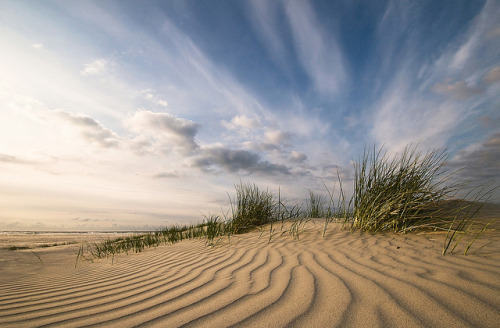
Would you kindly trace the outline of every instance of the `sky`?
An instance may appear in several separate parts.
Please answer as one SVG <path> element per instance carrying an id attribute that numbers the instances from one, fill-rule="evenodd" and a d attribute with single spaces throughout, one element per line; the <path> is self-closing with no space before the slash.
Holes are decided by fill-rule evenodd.
<path id="1" fill-rule="evenodd" d="M 333 189 L 339 174 L 347 191 L 353 180 L 353 162 L 358 160 L 366 147 L 384 147 L 390 157 L 412 144 L 420 150 L 447 149 L 447 164 L 462 180 L 487 182 L 492 188 L 500 184 L 500 0 L 353 1 L 349 0 L 303 1 L 186 0 L 178 1 L 52 1 L 0 0 L 0 230 L 143 230 L 173 224 L 202 222 L 203 216 L 227 211 L 236 183 L 255 183 L 259 188 L 280 194 L 291 204 L 305 203 L 309 190 L 326 195 L 324 184 Z M 496 190 L 489 201 L 500 202 L 500 192 Z"/>

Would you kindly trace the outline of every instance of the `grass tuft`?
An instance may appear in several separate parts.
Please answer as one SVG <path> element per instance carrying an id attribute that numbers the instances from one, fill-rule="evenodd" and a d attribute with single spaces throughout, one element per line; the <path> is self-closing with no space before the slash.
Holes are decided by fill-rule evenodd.
<path id="1" fill-rule="evenodd" d="M 330 208 L 327 210 L 325 210 L 326 199 L 324 196 L 315 193 L 311 190 L 309 190 L 309 198 L 306 204 L 306 209 L 305 216 L 309 218 L 322 218 L 326 216 L 330 216 Z"/>
<path id="2" fill-rule="evenodd" d="M 275 196 L 267 190 L 265 191 L 260 190 L 255 184 L 246 183 L 248 184 L 240 183 L 239 185 L 235 185 L 236 193 L 236 199 L 231 201 L 231 205 L 233 214 L 232 223 L 233 233 L 242 233 L 256 227 L 273 222 L 273 221 L 280 206 L 276 200 Z"/>
<path id="3" fill-rule="evenodd" d="M 451 182 L 450 177 L 443 169 L 446 157 L 444 152 L 432 151 L 423 155 L 413 147 L 409 146 L 390 160 L 381 147 L 378 151 L 373 148 L 373 152 L 365 151 L 359 163 L 354 165 L 354 193 L 351 201 L 352 207 L 352 216 L 349 221 L 351 229 L 357 229 L 373 232 L 391 230 L 398 232 L 405 232 L 419 228 L 437 216 L 442 209 L 438 204 L 444 200 L 450 200 L 461 188 L 460 184 Z"/>

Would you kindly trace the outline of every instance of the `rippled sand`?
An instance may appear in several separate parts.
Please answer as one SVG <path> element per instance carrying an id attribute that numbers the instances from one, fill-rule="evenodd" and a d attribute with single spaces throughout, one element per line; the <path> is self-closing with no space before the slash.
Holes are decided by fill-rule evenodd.
<path id="1" fill-rule="evenodd" d="M 192 240 L 148 250 L 138 254 L 125 255 L 92 263 L 83 261 L 75 265 L 77 245 L 68 245 L 34 250 L 0 251 L 0 327 L 62 326 L 77 327 L 83 326 L 122 327 L 142 326 L 149 327 L 223 327 L 230 326 L 253 327 L 498 327 L 500 320 L 500 240 L 498 231 L 489 231 L 472 248 L 472 252 L 482 246 L 475 255 L 440 255 L 444 238 L 443 234 L 397 235 L 391 233 L 376 235 L 356 232 L 351 234 L 332 223 L 323 239 L 321 235 L 321 221 L 311 221 L 300 235 L 300 240 L 293 240 L 289 234 L 277 235 L 268 244 L 268 232 L 253 232 L 227 239 L 215 248 L 206 247 L 203 240 Z"/>

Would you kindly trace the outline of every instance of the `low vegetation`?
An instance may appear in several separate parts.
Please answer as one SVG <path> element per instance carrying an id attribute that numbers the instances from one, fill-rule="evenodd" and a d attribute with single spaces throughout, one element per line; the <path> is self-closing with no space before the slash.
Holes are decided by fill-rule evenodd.
<path id="1" fill-rule="evenodd" d="M 80 246 L 77 256 L 77 263 L 80 258 L 92 261 L 97 258 L 114 258 L 115 255 L 122 253 L 138 253 L 147 248 L 156 247 L 162 244 L 174 244 L 186 239 L 205 238 L 207 239 L 206 245 L 215 246 L 215 238 L 225 234 L 229 237 L 232 232 L 229 230 L 230 224 L 220 221 L 218 216 L 211 216 L 206 218 L 203 223 L 195 225 L 173 226 L 164 228 L 153 232 L 145 233 L 114 239 L 109 239 L 99 242 L 87 243 Z"/>
<path id="2" fill-rule="evenodd" d="M 240 182 L 240 184 L 235 186 L 236 194 L 236 199 L 231 201 L 232 219 L 231 221 L 234 233 L 239 233 L 247 231 L 251 228 L 273 222 L 276 217 L 279 205 L 275 196 L 267 190 L 265 191 L 260 190 L 255 184 L 245 184 Z"/>
<path id="3" fill-rule="evenodd" d="M 23 250 L 27 249 L 46 248 L 60 246 L 74 244 L 77 242 L 62 242 L 60 243 L 55 243 L 43 244 L 31 246 L 10 246 L 6 247 L 6 249 L 11 250 Z"/>
<path id="4" fill-rule="evenodd" d="M 365 151 L 361 160 L 354 165 L 354 190 L 353 195 L 348 204 L 343 203 L 343 207 L 348 209 L 343 222 L 352 229 L 358 229 L 374 233 L 389 230 L 399 233 L 404 233 L 415 230 L 447 230 L 442 255 L 452 252 L 465 235 L 475 235 L 465 249 L 465 255 L 474 242 L 486 229 L 487 225 L 479 230 L 472 228 L 479 223 L 473 219 L 489 194 L 482 188 L 473 188 L 455 179 L 455 172 L 450 172 L 445 169 L 446 155 L 444 151 L 433 151 L 423 154 L 417 150 L 416 146 L 407 146 L 402 153 L 396 155 L 390 159 L 382 149 L 370 151 Z"/>
<path id="5" fill-rule="evenodd" d="M 462 187 L 459 183 L 453 182 L 443 169 L 445 161 L 445 153 L 433 151 L 423 155 L 412 148 L 406 147 L 403 152 L 390 159 L 381 151 L 365 152 L 360 162 L 355 164 L 354 170 L 355 176 L 352 203 L 352 216 L 349 222 L 352 228 L 375 232 L 387 230 L 393 230 L 397 232 L 405 232 L 433 224 L 433 219 L 439 217 L 442 208 L 436 205 L 453 198 Z"/>
<path id="6" fill-rule="evenodd" d="M 452 253 L 465 236 L 469 236 L 465 254 L 470 250 L 471 246 L 487 228 L 489 223 L 483 225 L 478 229 L 474 216 L 480 209 L 485 194 L 482 189 L 475 193 L 470 192 L 459 198 L 469 187 L 452 179 L 454 174 L 445 170 L 446 156 L 444 152 L 434 151 L 423 154 L 417 150 L 416 146 L 408 147 L 391 158 L 381 149 L 366 150 L 360 160 L 354 164 L 353 195 L 349 198 L 345 195 L 341 178 L 337 173 L 339 187 L 338 196 L 324 184 L 328 197 L 310 191 L 304 212 L 301 205 L 290 206 L 282 198 L 280 189 L 277 196 L 266 190 L 261 190 L 254 184 L 240 182 L 235 187 L 236 195 L 234 199 L 229 196 L 231 207 L 231 214 L 209 215 L 204 217 L 203 223 L 195 225 L 174 226 L 148 233 L 90 244 L 81 245 L 77 258 L 107 258 L 119 253 L 139 252 L 149 247 L 156 247 L 162 244 L 172 244 L 186 239 L 205 238 L 207 246 L 215 246 L 225 237 L 230 242 L 230 237 L 259 227 L 264 234 L 263 225 L 269 225 L 269 243 L 277 233 L 279 228 L 281 235 L 288 233 L 295 239 L 299 239 L 301 229 L 310 218 L 324 218 L 323 237 L 330 222 L 337 220 L 351 230 L 357 229 L 373 233 L 392 230 L 397 233 L 405 233 L 416 230 L 441 230 L 446 233 L 442 254 Z M 288 229 L 284 229 L 285 221 L 289 221 Z"/>

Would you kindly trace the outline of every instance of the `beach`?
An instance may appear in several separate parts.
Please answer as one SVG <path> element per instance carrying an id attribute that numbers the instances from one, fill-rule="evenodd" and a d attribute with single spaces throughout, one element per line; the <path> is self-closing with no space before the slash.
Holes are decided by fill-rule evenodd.
<path id="1" fill-rule="evenodd" d="M 269 243 L 269 231 L 259 230 L 223 239 L 214 247 L 205 246 L 205 239 L 186 240 L 173 245 L 164 245 L 137 253 L 90 261 L 76 260 L 79 244 L 72 244 L 34 249 L 0 250 L 0 327 L 80 327 L 87 326 L 126 327 L 140 326 L 147 327 L 377 327 L 496 327 L 500 321 L 500 236 L 498 231 L 487 232 L 470 251 L 476 254 L 464 256 L 458 251 L 450 255 L 441 256 L 444 237 L 442 233 L 429 233 L 398 235 L 391 233 L 373 235 L 356 231 L 351 232 L 332 222 L 322 238 L 322 220 L 308 221 L 297 239 L 285 232 L 281 235 L 279 225 Z"/>

